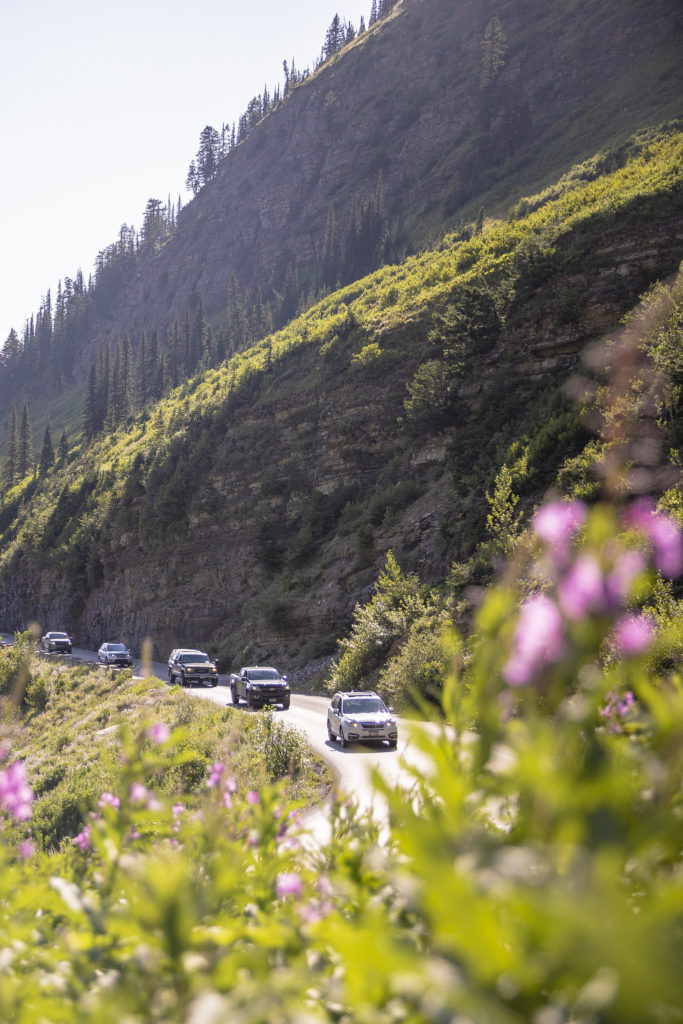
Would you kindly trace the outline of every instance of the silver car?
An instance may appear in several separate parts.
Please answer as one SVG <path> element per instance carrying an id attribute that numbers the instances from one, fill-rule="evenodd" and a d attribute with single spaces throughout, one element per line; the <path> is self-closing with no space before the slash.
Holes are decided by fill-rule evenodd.
<path id="1" fill-rule="evenodd" d="M 388 742 L 390 748 L 396 749 L 398 735 L 396 718 L 376 692 L 368 691 L 336 692 L 327 711 L 327 733 L 330 740 L 338 739 L 343 748 L 351 741 L 381 743 Z"/>
<path id="2" fill-rule="evenodd" d="M 131 652 L 123 643 L 112 643 L 104 642 L 98 651 L 98 662 L 105 665 L 120 667 L 132 667 L 133 663 Z"/>

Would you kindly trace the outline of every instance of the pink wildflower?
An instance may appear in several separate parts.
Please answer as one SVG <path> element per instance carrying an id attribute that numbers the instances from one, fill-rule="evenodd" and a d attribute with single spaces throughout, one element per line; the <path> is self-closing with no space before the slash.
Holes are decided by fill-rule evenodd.
<path id="1" fill-rule="evenodd" d="M 300 875 L 294 872 L 286 872 L 278 875 L 276 881 L 275 890 L 276 896 L 280 897 L 292 895 L 296 897 L 300 896 L 303 888 L 303 884 Z"/>
<path id="2" fill-rule="evenodd" d="M 233 802 L 232 798 L 232 794 L 226 788 L 223 792 L 222 797 L 222 802 L 224 806 L 229 810 L 232 806 Z"/>
<path id="3" fill-rule="evenodd" d="M 90 844 L 91 831 L 89 826 L 87 826 L 73 839 L 73 843 L 77 846 L 84 852 L 86 851 Z"/>
<path id="4" fill-rule="evenodd" d="M 635 549 L 628 549 L 620 554 L 616 559 L 613 567 L 606 578 L 606 591 L 608 602 L 612 608 L 618 607 L 628 600 L 632 594 L 633 584 L 639 575 L 644 572 L 646 565 L 645 560 L 641 552 Z"/>
<path id="5" fill-rule="evenodd" d="M 651 619 L 644 615 L 638 614 L 629 614 L 620 619 L 615 628 L 615 639 L 620 653 L 625 656 L 636 656 L 642 653 L 649 647 L 655 632 L 655 626 Z"/>
<path id="6" fill-rule="evenodd" d="M 136 781 L 131 784 L 129 794 L 130 792 L 130 798 L 132 803 L 142 803 L 146 802 L 148 795 L 148 789 L 141 783 Z"/>
<path id="7" fill-rule="evenodd" d="M 574 620 L 582 620 L 589 612 L 602 610 L 605 600 L 605 590 L 602 572 L 599 564 L 593 556 L 586 554 L 581 554 L 576 558 L 568 572 L 558 586 L 558 596 L 561 607 L 567 616 Z"/>
<path id="8" fill-rule="evenodd" d="M 247 793 L 246 798 L 247 803 L 253 805 L 259 804 L 260 800 L 259 794 L 252 790 Z"/>
<path id="9" fill-rule="evenodd" d="M 209 776 L 206 783 L 207 788 L 214 788 L 220 783 L 226 767 L 220 763 L 214 763 L 210 769 Z"/>
<path id="10" fill-rule="evenodd" d="M 176 819 L 185 811 L 185 806 L 181 801 L 173 805 L 172 810 L 173 815 Z"/>
<path id="11" fill-rule="evenodd" d="M 0 771 L 0 806 L 18 821 L 24 821 L 31 817 L 31 804 L 33 800 L 33 794 L 28 784 L 23 760 L 15 761 L 6 771 Z"/>
<path id="12" fill-rule="evenodd" d="M 527 599 L 521 606 L 513 640 L 513 652 L 511 657 L 503 668 L 503 677 L 510 686 L 522 686 L 528 683 L 537 670 L 543 666 L 558 660 L 563 650 L 562 618 L 556 605 L 547 595 L 537 594 Z"/>
<path id="13" fill-rule="evenodd" d="M 107 806 L 110 806 L 117 810 L 120 806 L 120 798 L 114 794 L 107 792 L 103 792 L 98 802 L 98 807 L 103 809 Z"/>
<path id="14" fill-rule="evenodd" d="M 159 722 L 150 727 L 148 731 L 148 735 L 153 742 L 160 744 L 166 742 L 170 736 L 170 732 L 166 724 Z"/>
<path id="15" fill-rule="evenodd" d="M 28 859 L 34 855 L 36 851 L 33 841 L 29 839 L 22 842 L 20 846 L 20 853 L 23 859 Z"/>
<path id="16" fill-rule="evenodd" d="M 534 516 L 532 525 L 536 535 L 550 547 L 556 551 L 563 552 L 574 534 L 585 520 L 587 512 L 586 507 L 582 501 L 554 501 L 540 507 Z"/>
<path id="17" fill-rule="evenodd" d="M 665 577 L 674 578 L 680 575 L 683 570 L 683 542 L 678 524 L 667 513 L 657 512 L 653 500 L 644 496 L 636 500 L 627 512 L 625 518 L 626 523 L 643 531 L 648 537 L 652 545 L 655 568 Z"/>

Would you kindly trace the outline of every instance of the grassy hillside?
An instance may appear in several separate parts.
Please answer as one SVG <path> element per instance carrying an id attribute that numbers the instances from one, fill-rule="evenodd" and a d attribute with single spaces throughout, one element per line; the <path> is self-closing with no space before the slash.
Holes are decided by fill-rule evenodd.
<path id="1" fill-rule="evenodd" d="M 169 353 L 174 316 L 194 318 L 201 303 L 225 349 L 245 347 L 243 336 L 227 339 L 226 300 L 233 273 L 247 311 L 259 299 L 268 304 L 276 327 L 288 322 L 302 303 L 310 306 L 326 291 L 356 279 L 383 263 L 401 263 L 406 254 L 436 247 L 447 231 L 460 232 L 483 215 L 499 218 L 523 195 L 538 192 L 597 151 L 618 148 L 636 131 L 682 115 L 680 61 L 683 15 L 671 0 L 652 0 L 646 10 L 640 0 L 561 3 L 557 0 L 511 0 L 495 5 L 473 0 L 402 0 L 392 11 L 295 87 L 221 162 L 218 173 L 164 230 L 158 244 L 136 248 L 115 240 L 104 252 L 90 284 L 68 298 L 50 341 L 38 310 L 39 336 L 17 374 L 0 368 L 0 403 L 8 408 L 0 420 L 0 447 L 5 445 L 10 404 L 29 398 L 38 445 L 50 411 L 55 431 L 65 424 L 74 439 L 81 429 L 82 389 L 92 363 L 107 340 L 115 348 L 128 332 L 135 352 L 144 332 L 159 330 L 161 349 Z M 486 31 L 499 24 L 494 74 Z M 79 396 L 69 408 L 59 408 L 58 386 Z M 332 212 L 335 238 L 326 231 Z M 251 341 L 267 332 L 254 326 Z"/>
<path id="2" fill-rule="evenodd" d="M 130 670 L 115 672 L 87 665 L 77 667 L 31 654 L 28 634 L 18 638 L 13 650 L 0 652 L 0 701 L 4 713 L 17 695 L 16 682 L 21 679 L 20 720 L 10 715 L 4 717 L 4 739 L 25 764 L 34 797 L 30 829 L 16 828 L 12 840 L 17 844 L 30 838 L 39 849 L 54 852 L 86 827 L 102 793 L 114 791 L 120 783 L 121 764 L 127 749 L 139 744 L 145 752 L 146 768 L 139 780 L 158 798 L 182 792 L 186 801 L 201 809 L 212 764 L 226 760 L 243 791 L 284 782 L 283 796 L 306 803 L 326 791 L 330 784 L 329 770 L 305 748 L 296 735 L 271 716 L 237 716 L 231 708 L 198 699 L 151 676 L 133 680 Z M 164 736 L 173 736 L 171 759 L 168 746 L 154 738 L 160 727 Z"/>
<path id="3" fill-rule="evenodd" d="M 112 629 L 134 645 L 150 634 L 162 653 L 178 643 L 207 644 L 230 664 L 246 655 L 276 652 L 292 667 L 329 652 L 348 625 L 355 600 L 370 587 L 390 547 L 405 568 L 434 583 L 447 577 L 452 562 L 470 558 L 486 536 L 487 500 L 502 466 L 514 467 L 521 512 L 531 510 L 566 460 L 581 451 L 589 435 L 561 388 L 587 343 L 613 329 L 653 281 L 672 274 L 681 263 L 682 137 L 675 124 L 581 165 L 545 193 L 521 201 L 504 221 L 489 220 L 473 237 L 450 236 L 439 246 L 329 295 L 281 331 L 179 389 L 147 416 L 95 443 L 43 480 L 24 481 L 8 494 L 0 520 L 2 539 L 0 601 L 6 629 L 35 618 L 45 626 L 65 626 L 92 644 Z"/>

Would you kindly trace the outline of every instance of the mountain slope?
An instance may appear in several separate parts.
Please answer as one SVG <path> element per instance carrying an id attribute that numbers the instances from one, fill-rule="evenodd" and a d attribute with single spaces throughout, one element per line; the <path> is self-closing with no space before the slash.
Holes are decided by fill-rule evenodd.
<path id="1" fill-rule="evenodd" d="M 53 336 L 48 373 L 31 364 L 17 381 L 0 372 L 0 392 L 8 406 L 27 397 L 35 404 L 34 429 L 38 438 L 54 405 L 53 426 L 67 425 L 72 436 L 79 431 L 83 384 L 100 344 L 130 335 L 135 349 L 143 330 L 159 329 L 162 347 L 175 314 L 195 313 L 200 299 L 216 330 L 223 326 L 228 283 L 234 271 L 240 290 L 254 299 L 259 287 L 283 324 L 292 315 L 285 293 L 291 287 L 295 309 L 302 291 L 310 300 L 327 280 L 333 287 L 371 268 L 353 269 L 352 214 L 377 197 L 380 178 L 384 217 L 370 260 L 396 262 L 466 222 L 474 222 L 480 209 L 498 214 L 512 202 L 558 179 L 571 165 L 626 138 L 635 129 L 683 114 L 680 62 L 683 13 L 673 0 L 625 0 L 617 5 L 608 0 L 503 0 L 495 4 L 478 0 L 403 0 L 391 13 L 290 93 L 221 164 L 217 176 L 183 209 L 172 232 L 159 243 L 116 259 L 95 277 L 91 291 L 74 296 L 71 329 Z M 325 268 L 325 238 L 331 211 L 337 228 L 332 265 Z M 6 438 L 9 411 L 0 423 L 0 442 Z M 500 25 L 500 36 L 490 36 L 493 24 Z"/>
<path id="2" fill-rule="evenodd" d="M 6 629 L 36 618 L 43 626 L 70 628 L 84 644 L 115 635 L 136 645 L 149 634 L 162 655 L 176 644 L 204 644 L 232 660 L 276 655 L 291 665 L 331 651 L 358 598 L 368 591 L 390 546 L 403 566 L 432 581 L 445 578 L 452 561 L 469 557 L 485 537 L 486 500 L 499 468 L 526 453 L 526 467 L 517 485 L 525 509 L 532 508 L 565 460 L 580 451 L 588 437 L 561 390 L 586 345 L 614 328 L 651 282 L 674 273 L 683 255 L 683 136 L 673 127 L 576 169 L 571 176 L 468 242 L 452 236 L 440 246 L 330 295 L 282 331 L 176 392 L 128 430 L 101 438 L 62 473 L 14 488 L 1 516 L 0 617 Z"/>

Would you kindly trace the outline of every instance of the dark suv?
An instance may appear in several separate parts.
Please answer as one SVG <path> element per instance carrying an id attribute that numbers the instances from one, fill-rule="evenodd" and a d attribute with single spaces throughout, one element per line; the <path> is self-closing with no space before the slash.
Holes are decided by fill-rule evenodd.
<path id="1" fill-rule="evenodd" d="M 191 649 L 174 649 L 171 653 L 168 663 L 168 675 L 170 684 L 178 683 L 182 686 L 190 687 L 197 683 L 203 683 L 215 687 L 218 682 L 218 671 L 216 665 L 205 652 Z"/>
<path id="2" fill-rule="evenodd" d="M 233 704 L 238 705 L 240 700 L 244 700 L 249 708 L 280 705 L 285 710 L 290 707 L 291 691 L 286 675 L 282 677 L 276 668 L 270 667 L 255 666 L 242 668 L 239 674 L 232 674 L 230 678 L 230 685 Z"/>
<path id="3" fill-rule="evenodd" d="M 45 634 L 41 639 L 41 650 L 51 653 L 72 654 L 72 641 L 68 634 L 61 632 L 52 631 Z"/>

